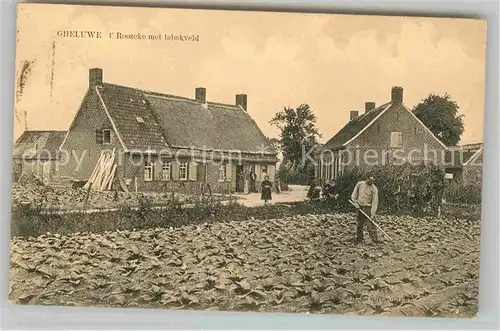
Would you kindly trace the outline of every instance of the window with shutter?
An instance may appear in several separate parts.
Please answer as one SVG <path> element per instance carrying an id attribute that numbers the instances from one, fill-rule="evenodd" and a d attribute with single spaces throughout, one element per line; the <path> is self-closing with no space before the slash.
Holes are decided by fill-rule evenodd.
<path id="1" fill-rule="evenodd" d="M 225 181 L 227 180 L 226 169 L 227 164 L 221 164 L 219 167 L 219 181 Z"/>
<path id="2" fill-rule="evenodd" d="M 145 161 L 144 166 L 144 180 L 147 181 L 152 181 L 153 177 L 153 167 L 151 162 L 149 161 Z"/>
<path id="3" fill-rule="evenodd" d="M 190 182 L 191 181 L 196 181 L 197 177 L 197 163 L 195 162 L 190 162 L 188 163 L 189 167 L 188 174 Z"/>
<path id="4" fill-rule="evenodd" d="M 162 163 L 160 160 L 156 160 L 154 163 L 154 167 L 153 171 L 154 179 L 155 181 L 162 180 Z"/>
<path id="5" fill-rule="evenodd" d="M 232 181 L 232 164 L 230 163 L 228 163 L 224 166 L 226 166 L 226 181 Z"/>
<path id="6" fill-rule="evenodd" d="M 393 148 L 402 148 L 402 132 L 391 132 L 390 135 L 390 147 Z"/>
<path id="7" fill-rule="evenodd" d="M 179 180 L 180 169 L 180 165 L 179 161 L 176 160 L 171 163 L 172 165 L 172 170 L 171 172 L 172 176 L 172 180 Z"/>
<path id="8" fill-rule="evenodd" d="M 96 143 L 99 144 L 103 144 L 103 130 L 101 129 L 96 129 Z"/>
<path id="9" fill-rule="evenodd" d="M 188 163 L 187 161 L 183 161 L 179 163 L 179 180 L 187 180 L 188 178 Z"/>
<path id="10" fill-rule="evenodd" d="M 103 132 L 103 144 L 111 144 L 111 130 L 109 129 L 104 129 Z"/>

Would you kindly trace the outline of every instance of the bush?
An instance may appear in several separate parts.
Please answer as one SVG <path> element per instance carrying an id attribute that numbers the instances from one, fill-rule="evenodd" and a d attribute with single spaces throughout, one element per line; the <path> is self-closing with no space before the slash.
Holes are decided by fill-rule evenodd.
<path id="1" fill-rule="evenodd" d="M 388 213 L 404 213 L 416 215 L 423 215 L 437 212 L 437 208 L 440 204 L 442 192 L 444 188 L 444 172 L 440 169 L 432 165 L 415 165 L 405 164 L 398 166 L 378 166 L 366 171 L 356 168 L 346 172 L 338 179 L 339 201 L 341 206 L 347 207 L 351 206 L 348 201 L 357 182 L 365 179 L 371 176 L 375 178 L 374 182 L 379 190 L 379 210 Z"/>
<path id="2" fill-rule="evenodd" d="M 147 198 L 142 197 L 139 208 L 132 208 L 126 205 L 121 206 L 118 210 L 92 213 L 60 213 L 48 212 L 40 205 L 31 205 L 27 206 L 20 204 L 13 205 L 11 237 L 23 237 L 38 236 L 47 232 L 62 234 L 81 232 L 101 233 L 107 231 L 155 228 L 160 227 L 165 228 L 216 222 L 243 221 L 250 219 L 267 219 L 288 217 L 296 215 L 316 214 L 332 212 L 331 205 L 325 202 L 310 203 L 304 202 L 289 204 L 274 204 L 256 207 L 247 207 L 237 203 L 224 204 L 220 201 L 207 199 L 191 200 L 189 208 L 173 198 L 168 205 L 162 208 L 154 207 Z"/>
<path id="3" fill-rule="evenodd" d="M 277 175 L 280 179 L 282 183 L 300 185 L 309 185 L 311 180 L 314 178 L 315 169 L 313 163 L 309 163 L 304 167 L 298 167 L 295 169 L 289 169 L 283 162 L 278 169 Z"/>
<path id="4" fill-rule="evenodd" d="M 450 203 L 467 204 L 481 204 L 482 196 L 482 188 L 481 183 L 467 184 L 452 182 L 445 188 L 444 192 L 443 197 L 445 201 Z"/>

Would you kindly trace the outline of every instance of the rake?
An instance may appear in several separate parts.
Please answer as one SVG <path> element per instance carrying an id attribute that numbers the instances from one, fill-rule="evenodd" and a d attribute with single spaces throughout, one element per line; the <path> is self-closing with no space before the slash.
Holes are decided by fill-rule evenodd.
<path id="1" fill-rule="evenodd" d="M 357 207 L 355 203 L 351 200 L 349 198 L 349 202 L 360 212 L 373 224 L 388 238 L 392 241 L 394 240 L 386 233 L 386 232 L 382 230 L 380 226 L 367 215 L 362 209 Z"/>

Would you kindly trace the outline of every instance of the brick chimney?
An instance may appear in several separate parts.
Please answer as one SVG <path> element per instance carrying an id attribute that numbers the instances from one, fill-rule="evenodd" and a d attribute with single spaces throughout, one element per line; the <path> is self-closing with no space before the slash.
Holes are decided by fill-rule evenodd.
<path id="1" fill-rule="evenodd" d="M 356 110 L 352 110 L 351 112 L 350 110 L 350 119 L 351 121 L 356 118 L 358 117 L 359 113 L 360 112 Z"/>
<path id="2" fill-rule="evenodd" d="M 373 109 L 375 109 L 376 105 L 375 107 L 375 102 L 366 102 L 365 105 L 365 112 L 367 112 Z"/>
<path id="3" fill-rule="evenodd" d="M 92 68 L 90 69 L 89 70 L 89 86 L 91 87 L 98 86 L 102 86 L 103 80 L 103 70 L 100 68 Z"/>
<path id="4" fill-rule="evenodd" d="M 398 86 L 394 86 L 393 88 L 392 86 L 391 97 L 391 103 L 396 104 L 401 104 L 403 101 L 403 88 Z"/>
<path id="5" fill-rule="evenodd" d="M 196 101 L 197 101 L 203 104 L 206 104 L 206 88 L 200 87 L 199 87 L 195 89 L 195 97 Z"/>
<path id="6" fill-rule="evenodd" d="M 247 95 L 245 94 L 237 94 L 235 99 L 236 101 L 236 105 L 242 107 L 246 112 L 247 110 Z"/>

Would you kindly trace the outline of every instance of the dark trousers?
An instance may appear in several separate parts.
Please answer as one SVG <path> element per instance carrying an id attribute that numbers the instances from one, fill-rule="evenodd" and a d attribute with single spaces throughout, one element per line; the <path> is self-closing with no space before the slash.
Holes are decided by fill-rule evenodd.
<path id="1" fill-rule="evenodd" d="M 374 224 L 369 220 L 359 211 L 357 211 L 357 223 L 356 240 L 361 241 L 363 240 L 363 235 L 365 223 L 367 225 L 367 229 L 372 241 L 376 242 L 378 241 L 377 230 Z M 367 207 L 363 206 L 360 208 L 368 215 L 370 215 L 371 211 L 371 207 Z"/>

